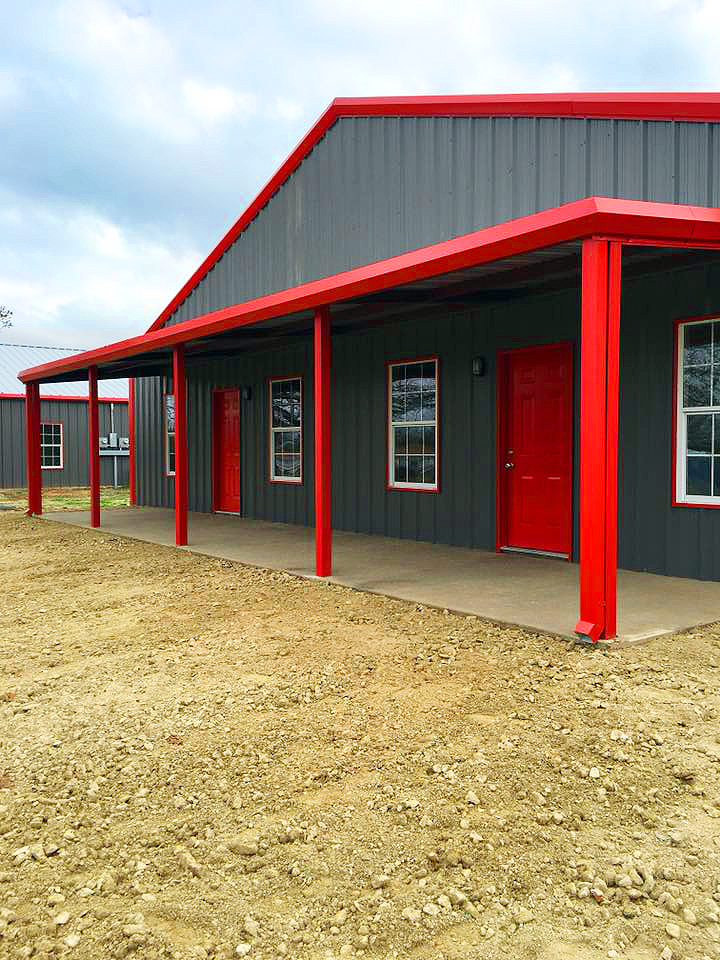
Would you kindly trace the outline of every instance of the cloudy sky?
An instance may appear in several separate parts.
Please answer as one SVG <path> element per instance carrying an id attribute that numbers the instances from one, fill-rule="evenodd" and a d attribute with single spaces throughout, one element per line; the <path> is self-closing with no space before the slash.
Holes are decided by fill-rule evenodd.
<path id="1" fill-rule="evenodd" d="M 0 301 L 14 310 L 11 341 L 91 347 L 144 331 L 242 211 L 334 96 L 609 90 L 719 90 L 720 5 L 713 0 L 606 0 L 599 5 L 565 0 L 291 0 L 0 0 Z"/>

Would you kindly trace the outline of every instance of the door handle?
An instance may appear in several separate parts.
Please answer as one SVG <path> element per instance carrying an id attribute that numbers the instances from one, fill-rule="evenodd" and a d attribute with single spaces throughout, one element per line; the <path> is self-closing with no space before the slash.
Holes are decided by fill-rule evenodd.
<path id="1" fill-rule="evenodd" d="M 513 469 L 515 465 L 515 464 L 511 462 L 507 462 L 504 465 L 506 470 L 507 469 Z"/>

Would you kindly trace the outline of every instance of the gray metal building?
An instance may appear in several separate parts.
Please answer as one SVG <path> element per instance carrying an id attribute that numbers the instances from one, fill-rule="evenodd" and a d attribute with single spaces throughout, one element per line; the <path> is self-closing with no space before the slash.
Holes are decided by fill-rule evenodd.
<path id="1" fill-rule="evenodd" d="M 86 382 L 69 382 L 41 387 L 41 425 L 43 443 L 41 453 L 42 483 L 48 487 L 75 487 L 88 485 L 88 446 L 87 403 L 88 390 Z M 26 456 L 25 395 L 16 374 L 28 366 L 48 362 L 75 354 L 74 349 L 0 343 L 0 489 L 23 488 L 26 484 Z M 129 439 L 128 408 L 128 379 L 105 380 L 100 390 L 100 432 L 105 441 L 101 450 L 101 481 L 103 485 L 127 487 L 129 480 L 129 450 L 121 441 Z M 118 439 L 111 445 L 111 437 Z"/>
<path id="2" fill-rule="evenodd" d="M 593 94 L 556 96 L 413 98 L 335 101 L 143 338 L 81 355 L 68 363 L 26 371 L 25 382 L 61 381 L 79 370 L 134 377 L 136 420 L 135 492 L 138 504 L 224 512 L 288 523 L 338 529 L 493 550 L 519 550 L 581 561 L 581 633 L 613 636 L 614 564 L 633 570 L 720 581 L 720 190 L 720 96 L 713 94 Z M 175 457 L 187 458 L 187 478 L 175 472 Z M 176 432 L 176 417 L 184 419 L 187 403 L 187 436 Z"/>

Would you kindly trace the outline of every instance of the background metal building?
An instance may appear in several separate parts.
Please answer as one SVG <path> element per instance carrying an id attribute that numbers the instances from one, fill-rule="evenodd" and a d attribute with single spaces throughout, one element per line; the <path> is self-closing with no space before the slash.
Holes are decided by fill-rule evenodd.
<path id="1" fill-rule="evenodd" d="M 25 394 L 20 392 L 21 385 L 17 378 L 18 372 L 31 364 L 43 363 L 71 355 L 76 351 L 66 348 L 32 346 L 2 343 L 0 347 L 0 489 L 21 488 L 26 484 L 26 459 Z M 41 390 L 41 423 L 61 425 L 61 467 L 43 467 L 42 483 L 49 487 L 80 487 L 88 485 L 88 451 L 87 382 L 45 385 Z M 128 448 L 120 449 L 119 441 L 129 437 L 128 410 L 128 381 L 124 379 L 104 381 L 100 391 L 100 434 L 107 439 L 114 433 L 118 439 L 118 447 L 108 446 L 101 452 L 101 482 L 105 485 L 129 486 Z"/>

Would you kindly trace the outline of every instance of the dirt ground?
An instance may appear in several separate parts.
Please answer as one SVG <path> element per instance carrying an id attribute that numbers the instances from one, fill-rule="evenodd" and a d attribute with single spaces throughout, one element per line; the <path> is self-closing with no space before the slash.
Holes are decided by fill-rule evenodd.
<path id="1" fill-rule="evenodd" d="M 720 626 L 612 653 L 590 652 L 544 637 L 327 585 L 7 513 L 0 522 L 0 956 L 96 958 L 409 958 L 424 960 L 511 958 L 546 960 L 720 958 Z"/>

